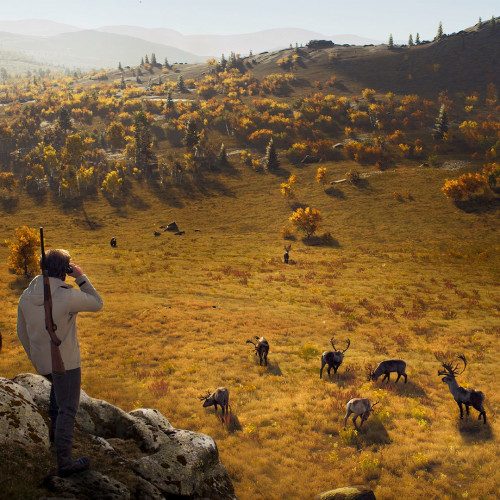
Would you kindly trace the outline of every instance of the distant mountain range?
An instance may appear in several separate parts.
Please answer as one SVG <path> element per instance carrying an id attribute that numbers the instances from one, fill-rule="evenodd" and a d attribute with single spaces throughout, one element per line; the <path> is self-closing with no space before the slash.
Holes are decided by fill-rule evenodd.
<path id="1" fill-rule="evenodd" d="M 162 28 L 151 29 L 134 26 L 108 26 L 93 30 L 83 30 L 77 27 L 45 20 L 32 19 L 16 21 L 0 21 L 0 49 L 22 53 L 40 63 L 66 66 L 70 68 L 105 68 L 116 67 L 120 61 L 123 65 L 137 65 L 145 54 L 155 53 L 158 62 L 163 62 L 166 56 L 170 63 L 179 62 L 195 63 L 202 62 L 211 57 L 220 58 L 222 54 L 228 55 L 232 52 L 247 56 L 251 51 L 255 54 L 260 52 L 277 50 L 297 44 L 304 44 L 313 39 L 326 39 L 338 44 L 350 44 L 361 45 L 382 42 L 353 35 L 342 35 L 328 36 L 316 32 L 294 28 L 275 29 L 237 35 L 184 35 L 172 29 Z"/>

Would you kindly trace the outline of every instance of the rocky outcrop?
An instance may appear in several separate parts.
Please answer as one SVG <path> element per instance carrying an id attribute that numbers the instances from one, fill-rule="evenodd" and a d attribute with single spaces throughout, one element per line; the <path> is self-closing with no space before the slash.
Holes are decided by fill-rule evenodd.
<path id="1" fill-rule="evenodd" d="M 363 486 L 350 486 L 346 487 L 342 487 L 331 490 L 318 494 L 315 498 L 315 500 L 376 500 L 374 493 L 369 489 Z"/>
<path id="2" fill-rule="evenodd" d="M 194 498 L 235 499 L 233 486 L 224 467 L 220 462 L 216 442 L 207 435 L 174 428 L 161 412 L 153 409 L 137 409 L 128 413 L 105 401 L 93 398 L 82 391 L 76 425 L 79 430 L 91 436 L 91 442 L 101 448 L 104 452 L 117 458 L 121 464 L 134 474 L 135 490 L 131 493 L 124 484 L 93 469 L 66 479 L 50 476 L 44 482 L 45 487 L 54 493 L 69 493 L 79 498 L 139 498 L 150 499 L 180 496 Z M 0 442 L 20 445 L 37 444 L 49 448 L 47 411 L 51 384 L 42 376 L 31 374 L 20 374 L 11 381 L 0 377 Z M 132 458 L 120 455 L 115 442 L 129 442 L 134 441 L 142 456 Z"/>

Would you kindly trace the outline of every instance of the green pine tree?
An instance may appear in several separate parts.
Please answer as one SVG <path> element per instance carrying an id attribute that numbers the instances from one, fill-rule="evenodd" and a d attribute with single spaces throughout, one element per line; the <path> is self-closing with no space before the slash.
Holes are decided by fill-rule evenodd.
<path id="1" fill-rule="evenodd" d="M 388 43 L 388 47 L 389 49 L 393 49 L 394 46 L 393 37 L 391 33 L 389 39 Z"/>
<path id="2" fill-rule="evenodd" d="M 420 45 L 420 37 L 418 32 L 417 32 L 415 40 L 415 44 L 418 45 Z"/>
<path id="3" fill-rule="evenodd" d="M 432 133 L 434 139 L 440 141 L 443 139 L 444 135 L 448 130 L 448 119 L 444 104 L 441 104 L 440 111 L 436 120 Z"/>
<path id="4" fill-rule="evenodd" d="M 185 84 L 184 79 L 182 75 L 180 75 L 178 79 L 177 86 L 177 88 L 179 92 L 184 92 L 187 90 Z"/>
<path id="5" fill-rule="evenodd" d="M 218 163 L 221 165 L 227 165 L 228 161 L 227 158 L 227 154 L 226 149 L 224 143 L 222 143 L 221 146 L 218 157 Z"/>
<path id="6" fill-rule="evenodd" d="M 410 47 L 414 46 L 414 44 L 412 34 L 409 35 L 408 46 Z"/>
<path id="7" fill-rule="evenodd" d="M 273 138 L 271 138 L 266 149 L 266 154 L 264 162 L 264 168 L 267 170 L 274 170 L 278 169 L 280 164 L 274 143 Z"/>
<path id="8" fill-rule="evenodd" d="M 195 121 L 191 117 L 186 124 L 185 133 L 185 145 L 188 150 L 192 150 L 198 144 L 199 140 L 199 133 L 198 133 Z"/>
<path id="9" fill-rule="evenodd" d="M 443 28 L 441 20 L 438 27 L 438 30 L 436 36 L 434 40 L 437 41 L 443 38 Z"/>
<path id="10" fill-rule="evenodd" d="M 151 172 L 151 162 L 154 158 L 154 154 L 152 150 L 152 137 L 149 123 L 146 115 L 144 111 L 138 111 L 134 117 L 134 131 L 135 153 L 135 163 L 136 167 L 144 171 L 147 177 L 149 177 Z"/>

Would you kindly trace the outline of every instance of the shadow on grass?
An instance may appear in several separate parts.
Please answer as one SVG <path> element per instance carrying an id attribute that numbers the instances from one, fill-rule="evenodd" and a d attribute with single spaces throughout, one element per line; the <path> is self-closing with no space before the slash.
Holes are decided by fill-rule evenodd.
<path id="1" fill-rule="evenodd" d="M 7 197 L 5 198 L 1 198 L 2 207 L 4 212 L 11 213 L 11 214 L 15 211 L 18 206 L 19 202 L 19 198 L 17 197 Z"/>
<path id="2" fill-rule="evenodd" d="M 303 203 L 297 202 L 299 201 L 294 201 L 294 202 L 289 204 L 291 210 L 295 211 L 299 209 L 299 208 L 303 209 L 307 208 L 307 205 Z"/>
<path id="3" fill-rule="evenodd" d="M 17 295 L 18 295 L 24 291 L 27 287 L 33 278 L 33 276 L 28 277 L 24 276 L 17 276 L 16 279 L 9 283 L 9 288 Z"/>
<path id="4" fill-rule="evenodd" d="M 360 431 L 358 437 L 364 445 L 369 446 L 375 444 L 390 444 L 391 440 L 389 435 L 385 427 L 379 419 L 375 416 L 371 420 L 367 421 Z"/>
<path id="5" fill-rule="evenodd" d="M 227 430 L 232 433 L 237 431 L 241 431 L 242 427 L 237 416 L 231 413 L 230 413 L 226 421 Z"/>
<path id="6" fill-rule="evenodd" d="M 329 196 L 334 197 L 338 199 L 344 200 L 347 198 L 346 197 L 343 191 L 339 189 L 332 186 L 331 186 L 326 189 L 325 188 L 325 193 Z"/>
<path id="7" fill-rule="evenodd" d="M 323 236 L 312 236 L 309 238 L 303 238 L 302 241 L 304 245 L 309 246 L 314 246 L 336 248 L 340 248 L 340 244 L 337 239 L 331 237 L 327 237 Z"/>
<path id="8" fill-rule="evenodd" d="M 474 444 L 480 441 L 489 441 L 494 439 L 495 437 L 493 430 L 489 423 L 484 424 L 482 420 L 481 421 L 477 420 L 477 417 L 471 413 L 471 415 L 463 420 L 458 419 L 457 428 L 464 441 L 468 444 Z"/>
<path id="9" fill-rule="evenodd" d="M 479 199 L 467 201 L 456 201 L 455 204 L 459 209 L 467 213 L 472 213 L 481 214 L 489 212 L 496 211 L 500 210 L 500 199 L 499 197 L 489 200 L 483 200 Z"/>
<path id="10" fill-rule="evenodd" d="M 268 363 L 267 372 L 273 375 L 280 376 L 284 375 L 283 374 L 281 369 L 278 363 L 276 362 L 273 363 L 273 362 L 268 361 Z"/>
<path id="11" fill-rule="evenodd" d="M 401 382 L 401 378 L 397 384 L 394 384 L 395 389 L 400 395 L 404 395 L 409 397 L 418 398 L 427 398 L 427 394 L 422 387 L 416 384 L 409 380 L 406 384 Z"/>

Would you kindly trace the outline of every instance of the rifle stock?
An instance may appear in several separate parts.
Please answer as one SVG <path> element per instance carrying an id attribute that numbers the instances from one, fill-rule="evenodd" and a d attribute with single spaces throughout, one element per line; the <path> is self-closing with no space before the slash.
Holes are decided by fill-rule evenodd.
<path id="1" fill-rule="evenodd" d="M 41 252 L 42 256 L 41 263 L 41 268 L 43 276 L 44 299 L 45 321 L 46 329 L 50 336 L 51 348 L 52 373 L 61 374 L 65 374 L 65 368 L 59 348 L 61 341 L 57 336 L 55 332 L 57 328 L 53 320 L 52 313 L 52 300 L 50 288 L 50 282 L 46 266 L 43 235 L 43 227 L 40 228 Z"/>

